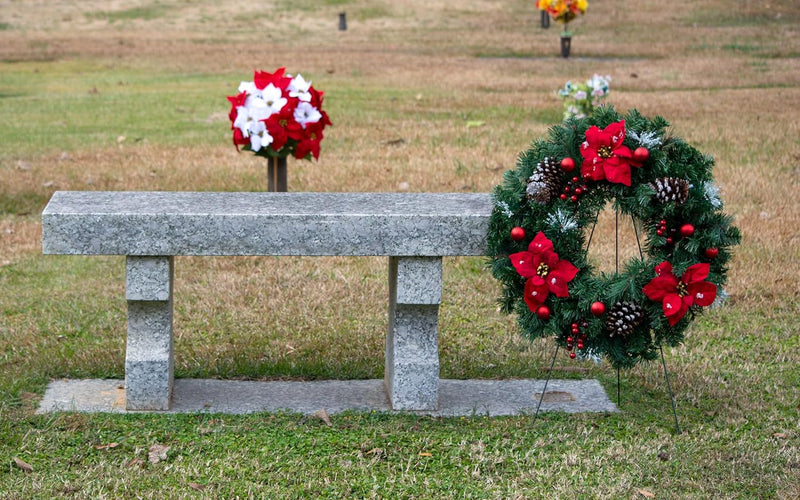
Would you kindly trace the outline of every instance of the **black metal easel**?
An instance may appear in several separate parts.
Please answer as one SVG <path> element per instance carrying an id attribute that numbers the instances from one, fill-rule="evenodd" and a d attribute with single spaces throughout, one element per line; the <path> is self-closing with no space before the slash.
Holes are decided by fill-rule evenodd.
<path id="1" fill-rule="evenodd" d="M 659 347 L 665 379 L 669 395 L 677 433 L 681 435 L 681 429 L 677 414 L 675 401 L 670 382 L 664 354 L 663 348 L 659 343 Z M 556 349 L 543 387 L 533 420 L 532 425 L 536 422 L 551 375 L 560 346 L 556 345 Z M 615 273 L 619 274 L 619 209 L 615 209 Z M 640 257 L 643 258 L 643 253 L 635 219 L 631 216 L 632 224 Z M 587 243 L 585 251 L 586 256 L 590 247 L 599 216 L 599 212 L 595 218 Z M 617 368 L 617 406 L 621 406 L 620 381 L 620 368 Z"/>

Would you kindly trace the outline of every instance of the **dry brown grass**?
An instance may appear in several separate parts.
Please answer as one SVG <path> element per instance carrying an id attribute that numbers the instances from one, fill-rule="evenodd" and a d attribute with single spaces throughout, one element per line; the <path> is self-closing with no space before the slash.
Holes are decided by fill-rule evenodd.
<path id="1" fill-rule="evenodd" d="M 532 139 L 546 133 L 547 116 L 557 119 L 560 109 L 553 92 L 568 79 L 582 79 L 594 72 L 613 75 L 611 102 L 621 109 L 636 107 L 646 114 L 662 114 L 672 122 L 674 132 L 717 158 L 716 179 L 722 188 L 728 211 L 735 215 L 745 238 L 732 269 L 729 290 L 738 304 L 759 309 L 772 301 L 795 300 L 800 278 L 798 270 L 800 210 L 797 200 L 800 121 L 800 68 L 797 13 L 789 0 L 773 2 L 767 14 L 755 1 L 716 0 L 701 7 L 687 0 L 671 2 L 668 10 L 656 2 L 638 2 L 634 7 L 594 4 L 586 18 L 575 22 L 574 58 L 556 58 L 557 28 L 542 31 L 527 2 L 406 0 L 399 2 L 354 1 L 305 11 L 277 7 L 274 16 L 247 16 L 237 3 L 165 1 L 157 5 L 133 0 L 115 2 L 48 2 L 49 5 L 2 1 L 2 19 L 9 27 L 0 33 L 0 59 L 8 61 L 46 61 L 75 58 L 139 68 L 246 75 L 253 66 L 267 68 L 287 63 L 312 75 L 340 110 L 319 163 L 290 165 L 290 188 L 299 191 L 489 191 Z M 263 185 L 264 165 L 246 154 L 237 154 L 224 137 L 225 113 L 205 117 L 222 130 L 219 143 L 177 147 L 128 141 L 98 149 L 6 156 L 2 168 L 6 193 L 32 193 L 44 200 L 54 189 L 252 190 Z M 191 267 L 221 277 L 210 281 L 214 299 L 241 312 L 243 321 L 253 321 L 246 302 L 262 302 L 271 293 L 236 298 L 225 290 L 246 288 L 255 275 L 265 290 L 328 262 L 276 268 L 272 281 L 257 267 L 197 261 Z M 37 214 L 3 217 L 0 254 L 6 263 L 39 253 Z M 346 99 L 356 90 L 391 89 L 398 97 L 377 94 L 383 101 L 369 104 L 370 113 L 348 113 Z M 603 224 L 596 244 L 607 267 L 613 243 L 611 224 Z M 383 271 L 371 264 L 343 264 L 342 277 Z M 335 31 L 336 14 L 342 9 L 351 13 L 348 32 Z M 768 20 L 770 28 L 748 26 L 743 21 L 756 15 Z M 477 286 L 492 293 L 491 278 L 479 277 Z M 324 296 L 343 286 L 335 280 L 322 288 Z M 136 15 L 136 9 L 154 9 L 151 19 Z M 358 296 L 379 293 L 373 289 L 352 292 Z M 483 126 L 467 127 L 469 120 L 483 121 Z M 306 315 L 302 308 L 290 314 Z"/>

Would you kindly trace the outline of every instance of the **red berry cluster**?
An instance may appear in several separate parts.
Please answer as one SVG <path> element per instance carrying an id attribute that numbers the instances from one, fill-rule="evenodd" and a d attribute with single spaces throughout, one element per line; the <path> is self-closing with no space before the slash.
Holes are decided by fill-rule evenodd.
<path id="1" fill-rule="evenodd" d="M 656 232 L 657 236 L 666 237 L 666 245 L 672 245 L 677 239 L 678 232 L 676 228 L 668 228 L 666 220 L 663 219 L 659 221 Z"/>
<path id="2" fill-rule="evenodd" d="M 576 359 L 576 354 L 574 348 L 580 350 L 584 349 L 587 336 L 579 330 L 583 328 L 589 327 L 587 322 L 583 322 L 579 325 L 578 323 L 572 323 L 571 328 L 571 335 L 567 336 L 566 341 L 567 342 L 566 349 L 569 353 L 570 359 Z"/>
<path id="3" fill-rule="evenodd" d="M 662 219 L 656 227 L 656 234 L 659 236 L 666 237 L 666 244 L 670 245 L 674 244 L 683 237 L 689 237 L 693 235 L 695 231 L 695 227 L 691 224 L 685 224 L 680 227 L 680 229 L 674 228 L 668 228 L 666 220 Z"/>
<path id="4" fill-rule="evenodd" d="M 587 192 L 588 188 L 584 183 L 582 183 L 580 178 L 576 176 L 571 179 L 564 188 L 563 192 L 560 196 L 560 199 L 565 201 L 568 199 L 573 202 L 577 202 L 580 196 Z"/>

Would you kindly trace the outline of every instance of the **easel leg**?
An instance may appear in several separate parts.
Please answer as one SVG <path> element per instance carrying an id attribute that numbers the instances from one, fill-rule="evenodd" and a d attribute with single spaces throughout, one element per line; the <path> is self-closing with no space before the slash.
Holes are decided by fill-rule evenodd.
<path id="1" fill-rule="evenodd" d="M 659 344 L 659 348 L 661 352 L 662 363 L 666 382 L 670 398 L 673 413 L 677 432 L 679 434 L 681 434 L 681 430 L 678 419 L 676 409 L 673 393 L 671 389 L 669 377 L 666 365 L 663 351 L 663 347 Z"/>
<path id="2" fill-rule="evenodd" d="M 535 424 L 537 418 L 541 407 L 548 383 L 549 383 L 556 358 L 559 350 L 559 346 L 557 344 L 546 379 L 544 386 L 541 393 L 532 424 Z"/>

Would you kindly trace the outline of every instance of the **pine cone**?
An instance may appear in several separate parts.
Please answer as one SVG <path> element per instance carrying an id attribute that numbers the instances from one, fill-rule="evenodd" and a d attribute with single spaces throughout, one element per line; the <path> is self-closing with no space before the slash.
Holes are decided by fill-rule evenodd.
<path id="1" fill-rule="evenodd" d="M 656 192 L 656 199 L 663 204 L 674 202 L 681 204 L 687 201 L 689 192 L 689 182 L 683 179 L 670 177 L 666 177 L 657 179 L 650 184 Z"/>
<path id="2" fill-rule="evenodd" d="M 527 181 L 526 193 L 528 200 L 533 200 L 541 204 L 546 204 L 558 197 L 561 191 L 562 170 L 556 160 L 546 156 L 537 166 L 533 173 Z"/>
<path id="3" fill-rule="evenodd" d="M 606 329 L 610 332 L 610 336 L 618 335 L 621 337 L 627 337 L 637 327 L 643 323 L 644 319 L 644 312 L 641 306 L 632 302 L 622 301 L 614 304 L 607 316 Z"/>

